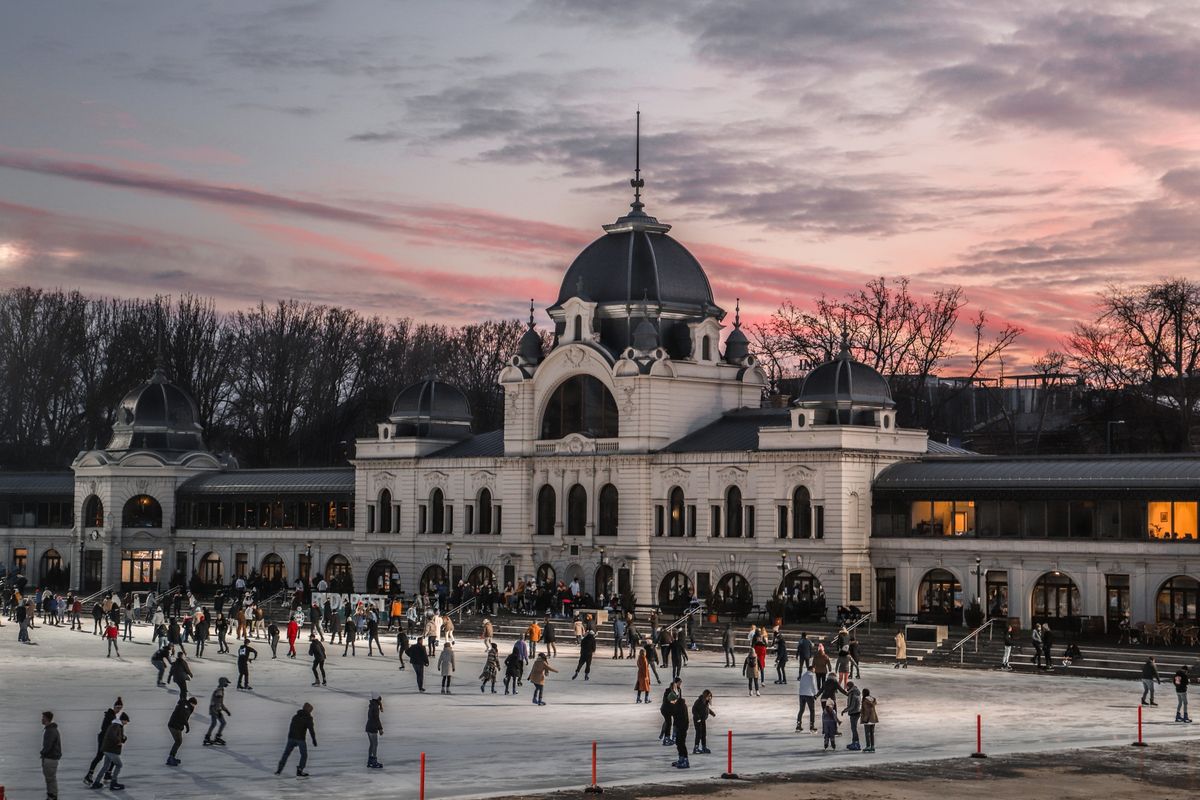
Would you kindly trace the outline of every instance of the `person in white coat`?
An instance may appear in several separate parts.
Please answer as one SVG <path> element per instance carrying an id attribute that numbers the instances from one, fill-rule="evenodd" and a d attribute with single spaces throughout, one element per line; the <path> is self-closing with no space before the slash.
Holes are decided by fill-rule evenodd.
<path id="1" fill-rule="evenodd" d="M 800 731 L 804 730 L 802 719 L 806 708 L 809 714 L 809 732 L 816 732 L 815 721 L 815 704 L 818 691 L 815 672 L 807 670 L 800 675 L 799 682 L 799 708 L 797 716 L 795 730 Z"/>
<path id="2" fill-rule="evenodd" d="M 452 642 L 446 641 L 443 646 L 442 652 L 438 659 L 438 667 L 442 678 L 441 693 L 446 694 L 451 694 L 450 686 L 452 673 L 455 671 L 455 656 Z"/>

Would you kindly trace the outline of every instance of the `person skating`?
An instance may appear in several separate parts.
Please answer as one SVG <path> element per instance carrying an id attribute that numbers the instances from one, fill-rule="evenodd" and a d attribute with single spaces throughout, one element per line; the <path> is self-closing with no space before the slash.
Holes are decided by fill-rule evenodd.
<path id="1" fill-rule="evenodd" d="M 209 708 L 210 724 L 203 741 L 204 746 L 218 745 L 223 747 L 226 743 L 222 735 L 226 725 L 226 716 L 231 716 L 231 712 L 225 705 L 225 688 L 231 683 L 227 677 L 221 676 L 218 680 L 218 686 L 211 694 Z"/>
<path id="2" fill-rule="evenodd" d="M 453 694 L 450 688 L 452 675 L 456 668 L 453 644 L 448 638 L 443 646 L 442 652 L 438 659 L 438 667 L 441 677 L 441 693 L 446 694 Z"/>
<path id="3" fill-rule="evenodd" d="M 895 636 L 895 660 L 894 669 L 907 668 L 907 649 L 906 640 L 903 631 L 898 631 Z"/>
<path id="4" fill-rule="evenodd" d="M 1161 678 L 1158 671 L 1155 656 L 1149 656 L 1146 662 L 1142 665 L 1141 678 L 1143 689 L 1141 700 L 1141 705 L 1147 705 L 1156 706 L 1157 704 L 1154 699 L 1155 689 L 1155 684 L 1161 684 Z"/>
<path id="5" fill-rule="evenodd" d="M 584 671 L 584 677 L 585 681 L 590 680 L 590 670 L 596 647 L 596 640 L 594 632 L 588 628 L 580 640 L 580 653 L 575 672 L 572 677 L 572 681 L 577 678 L 581 667 Z"/>
<path id="6" fill-rule="evenodd" d="M 863 689 L 861 701 L 862 712 L 860 721 L 863 725 L 865 741 L 863 752 L 875 752 L 875 728 L 878 723 L 878 717 L 875 698 L 871 696 L 869 689 Z"/>
<path id="7" fill-rule="evenodd" d="M 272 659 L 277 659 L 277 651 L 280 641 L 280 632 L 279 628 L 273 620 L 268 620 L 267 625 L 267 640 L 272 653 Z"/>
<path id="8" fill-rule="evenodd" d="M 809 732 L 816 732 L 815 719 L 815 710 L 818 691 L 815 673 L 810 670 L 806 670 L 801 673 L 799 680 L 799 708 L 796 721 L 796 731 L 804 730 L 803 719 L 805 708 L 809 713 Z"/>
<path id="9" fill-rule="evenodd" d="M 684 640 L 682 636 L 676 636 L 672 640 L 669 646 L 669 653 L 672 670 L 672 677 L 676 678 L 680 677 L 682 669 L 686 662 L 687 658 L 685 644 Z"/>
<path id="10" fill-rule="evenodd" d="M 97 749 L 95 755 L 90 764 L 83 782 L 88 785 L 92 784 L 93 773 L 104 757 L 104 739 L 110 727 L 123 711 L 123 700 L 119 695 L 110 708 L 105 711 L 97 737 Z"/>
<path id="11" fill-rule="evenodd" d="M 257 650 L 251 646 L 249 637 L 245 637 L 237 653 L 238 678 L 237 689 L 253 690 L 250 684 L 250 663 L 257 658 Z"/>
<path id="12" fill-rule="evenodd" d="M 58 794 L 57 769 L 62 756 L 61 739 L 57 724 L 53 722 L 54 714 L 50 711 L 43 711 L 41 717 L 41 723 L 43 727 L 42 743 L 39 755 L 41 760 L 42 773 L 46 788 L 47 800 L 57 800 Z"/>
<path id="13" fill-rule="evenodd" d="M 356 652 L 357 624 L 353 615 L 348 615 L 344 624 L 344 644 L 343 657 L 347 657 L 347 650 L 351 655 L 356 657 Z"/>
<path id="14" fill-rule="evenodd" d="M 831 701 L 826 700 L 822 702 L 822 731 L 824 739 L 823 751 L 828 752 L 831 748 L 836 751 L 836 737 L 838 733 L 837 713 Z M 836 685 L 835 681 L 830 684 Z"/>
<path id="15" fill-rule="evenodd" d="M 759 696 L 761 668 L 759 660 L 756 653 L 751 648 L 743 662 L 742 673 L 747 678 L 748 692 L 748 696 Z"/>
<path id="16" fill-rule="evenodd" d="M 295 644 L 299 631 L 299 624 L 293 615 L 289 620 L 287 627 L 287 639 L 289 647 L 288 658 L 296 658 Z M 315 637 L 315 632 L 310 632 L 310 637 Z"/>
<path id="17" fill-rule="evenodd" d="M 556 636 L 556 628 L 549 614 L 547 614 L 541 626 L 540 636 L 548 657 L 553 658 L 557 657 Z"/>
<path id="18" fill-rule="evenodd" d="M 848 696 L 848 692 L 835 680 L 826 680 L 819 690 L 819 696 L 822 702 L 827 701 L 831 703 L 836 711 L 836 697 L 838 693 Z"/>
<path id="19" fill-rule="evenodd" d="M 114 651 L 116 652 L 118 658 L 120 658 L 119 648 L 117 643 L 119 632 L 117 625 L 113 622 L 109 621 L 104 630 L 104 637 L 107 642 L 108 649 L 106 658 L 111 658 Z"/>
<path id="20" fill-rule="evenodd" d="M 315 730 L 312 704 L 306 702 L 301 709 L 297 711 L 290 722 L 286 745 L 275 772 L 276 776 L 281 774 L 292 751 L 298 747 L 300 754 L 296 770 L 297 777 L 308 777 L 308 773 L 304 771 L 307 761 L 307 750 L 306 737 L 310 737 L 314 748 L 318 746 Z"/>
<path id="21" fill-rule="evenodd" d="M 785 638 L 781 633 L 777 633 L 774 640 L 775 656 L 775 666 L 777 674 L 775 684 L 787 684 L 786 670 L 786 666 L 789 659 L 789 654 Z"/>
<path id="22" fill-rule="evenodd" d="M 617 615 L 613 622 L 613 638 L 614 648 L 612 658 L 614 660 L 620 660 L 625 658 L 626 622 L 622 616 Z"/>
<path id="23" fill-rule="evenodd" d="M 660 707 L 660 714 L 663 718 L 659 738 L 664 746 L 670 746 L 676 742 L 672 736 L 673 714 L 673 705 L 680 696 L 681 679 L 673 679 L 664 691 Z"/>
<path id="24" fill-rule="evenodd" d="M 827 679 L 832 663 L 822 644 L 818 644 L 812 662 L 811 670 L 815 673 L 818 690 L 822 690 Z"/>
<path id="25" fill-rule="evenodd" d="M 650 704 L 650 667 L 648 659 L 644 650 L 640 648 L 636 648 L 638 652 L 636 665 L 637 669 L 637 675 L 635 685 L 635 692 L 636 698 L 635 702 L 639 704 L 643 702 L 643 694 L 645 704 Z"/>
<path id="26" fill-rule="evenodd" d="M 382 646 L 379 639 L 378 630 L 378 619 L 376 614 L 373 610 L 368 616 L 366 624 L 366 633 L 368 648 L 368 657 L 372 656 L 373 649 L 377 649 L 382 657 L 383 654 Z"/>
<path id="27" fill-rule="evenodd" d="M 227 642 L 227 636 L 229 628 L 229 620 L 219 612 L 215 623 L 215 627 L 218 643 L 218 654 L 229 653 L 229 648 Z"/>
<path id="28" fill-rule="evenodd" d="M 313 686 L 322 685 L 327 685 L 325 669 L 326 655 L 324 642 L 315 635 L 317 634 L 310 632 L 310 643 L 308 654 L 312 657 L 311 670 L 314 677 Z"/>
<path id="29" fill-rule="evenodd" d="M 709 717 L 715 717 L 716 715 L 711 706 L 713 696 L 711 690 L 704 690 L 692 706 L 692 720 L 695 731 L 695 738 L 692 754 L 708 754 L 712 752 L 707 748 L 706 732 L 707 721 Z"/>
<path id="30" fill-rule="evenodd" d="M 170 680 L 177 685 L 180 697 L 184 697 L 188 695 L 187 686 L 187 682 L 193 676 L 190 668 L 185 656 L 185 652 L 182 648 L 171 665 L 169 676 Z"/>
<path id="31" fill-rule="evenodd" d="M 516 642 L 513 649 L 505 660 L 504 695 L 510 694 L 510 682 L 513 695 L 518 694 L 518 686 L 525 662 L 522 653 L 521 646 L 523 642 Z"/>
<path id="32" fill-rule="evenodd" d="M 396 644 L 396 650 L 399 662 L 399 670 L 405 670 L 404 656 L 410 646 L 410 641 L 404 629 L 404 625 L 399 625 L 398 628 Z"/>
<path id="33" fill-rule="evenodd" d="M 547 653 L 543 652 L 538 657 L 530 671 L 529 680 L 534 686 L 533 698 L 532 703 L 540 706 L 546 704 L 543 698 L 544 694 L 544 685 L 549 673 L 558 671 L 549 664 Z"/>
<path id="34" fill-rule="evenodd" d="M 687 738 L 689 723 L 689 707 L 680 693 L 672 705 L 670 711 L 674 728 L 674 741 L 677 751 L 678 758 L 671 766 L 685 770 L 690 767 L 688 759 Z"/>
<path id="35" fill-rule="evenodd" d="M 844 689 L 848 684 L 853 664 L 848 645 L 843 645 L 840 649 L 836 662 L 837 681 Z"/>
<path id="36" fill-rule="evenodd" d="M 859 737 L 858 725 L 862 710 L 861 700 L 862 696 L 861 691 L 853 681 L 847 681 L 847 704 L 841 713 L 848 716 L 851 724 L 852 740 L 847 746 L 848 750 L 857 751 L 862 749 Z"/>
<path id="37" fill-rule="evenodd" d="M 380 769 L 384 766 L 377 760 L 378 746 L 378 739 L 384 732 L 381 720 L 381 715 L 383 709 L 381 695 L 377 692 L 373 692 L 368 706 L 365 730 L 369 741 L 367 767 L 373 769 Z"/>
<path id="38" fill-rule="evenodd" d="M 496 694 L 496 681 L 500 668 L 497 644 L 491 643 L 487 653 L 485 665 L 480 677 L 481 682 L 480 687 L 480 692 L 484 694 L 486 685 L 490 682 L 491 686 L 491 693 Z"/>
<path id="39" fill-rule="evenodd" d="M 485 654 L 491 652 L 492 641 L 494 637 L 494 627 L 490 618 L 485 615 L 482 625 L 480 637 L 483 643 Z"/>
<path id="40" fill-rule="evenodd" d="M 650 670 L 653 675 L 657 685 L 661 685 L 661 680 L 657 672 L 656 665 L 657 654 L 652 641 L 648 636 L 642 639 L 641 653 L 645 655 Z"/>
<path id="41" fill-rule="evenodd" d="M 183 742 L 183 735 L 185 731 L 190 733 L 190 718 L 198 702 L 197 697 L 185 698 L 181 696 L 168 721 L 167 726 L 173 741 L 166 763 L 167 766 L 177 766 L 182 762 L 176 757 Z"/>
<path id="42" fill-rule="evenodd" d="M 422 694 L 426 691 L 423 684 L 424 672 L 425 668 L 430 664 L 427 650 L 423 642 L 418 640 L 408 648 L 407 653 L 409 657 L 409 662 L 412 666 L 418 689 Z"/>
<path id="43" fill-rule="evenodd" d="M 725 660 L 724 667 L 736 667 L 736 658 L 734 648 L 734 633 L 732 627 L 732 623 L 727 622 L 722 633 L 721 645 Z"/>
<path id="44" fill-rule="evenodd" d="M 795 655 L 798 662 L 798 677 L 807 671 L 811 671 L 813 655 L 814 654 L 812 642 L 808 637 L 807 632 L 801 632 L 799 641 L 798 641 Z"/>
<path id="45" fill-rule="evenodd" d="M 119 791 L 125 789 L 124 785 L 118 782 L 119 774 L 123 765 L 122 756 L 123 745 L 127 740 L 125 729 L 130 722 L 130 718 L 127 713 L 122 712 L 109 726 L 103 737 L 101 748 L 103 755 L 103 762 L 95 780 L 90 783 L 90 788 L 95 789 L 101 788 L 103 781 L 108 779 L 110 791 Z"/>
<path id="46" fill-rule="evenodd" d="M 1175 722 L 1191 723 L 1192 721 L 1188 713 L 1188 699 L 1187 695 L 1189 680 L 1189 667 L 1183 664 L 1174 674 L 1172 680 L 1176 692 L 1177 702 L 1177 706 Z"/>
<path id="47" fill-rule="evenodd" d="M 850 658 L 851 676 L 856 679 L 861 679 L 861 670 L 860 666 L 861 660 L 861 646 L 854 632 L 851 632 L 848 644 Z"/>
<path id="48" fill-rule="evenodd" d="M 156 685 L 161 686 L 165 685 L 163 677 L 172 662 L 173 645 L 169 644 L 155 651 L 151 658 L 151 662 L 157 670 Z"/>
<path id="49" fill-rule="evenodd" d="M 203 657 L 205 647 L 207 643 L 210 623 L 206 615 L 202 613 L 199 620 L 194 624 L 195 652 L 194 654 L 197 659 Z"/>

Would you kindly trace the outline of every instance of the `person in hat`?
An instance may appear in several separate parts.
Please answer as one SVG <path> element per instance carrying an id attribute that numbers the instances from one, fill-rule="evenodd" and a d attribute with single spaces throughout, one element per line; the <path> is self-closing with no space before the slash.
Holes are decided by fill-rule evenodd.
<path id="1" fill-rule="evenodd" d="M 373 692 L 368 705 L 366 725 L 365 729 L 369 742 L 367 767 L 371 769 L 380 769 L 383 765 L 377 760 L 378 740 L 384 731 L 381 721 L 381 714 L 383 709 L 381 695 L 377 692 Z"/>
<path id="2" fill-rule="evenodd" d="M 103 748 L 105 735 L 111 725 L 123 711 L 123 700 L 119 695 L 110 708 L 105 711 L 97 737 L 97 751 L 88 768 L 85 778 L 83 779 L 84 783 L 90 785 L 92 782 L 94 771 L 104 758 Z"/>
<path id="3" fill-rule="evenodd" d="M 127 713 L 122 712 L 111 723 L 103 735 L 101 745 L 104 760 L 96 779 L 90 783 L 90 788 L 95 789 L 101 788 L 103 781 L 109 780 L 109 790 L 116 791 L 124 790 L 125 786 L 117 781 L 123 764 L 122 757 L 123 744 L 128 740 L 124 730 L 131 720 Z"/>
<path id="4" fill-rule="evenodd" d="M 226 716 L 231 714 L 230 710 L 224 704 L 225 688 L 231 683 L 227 677 L 221 676 L 218 680 L 218 686 L 212 693 L 209 706 L 210 726 L 204 737 L 203 744 L 207 746 L 215 745 L 224 746 L 226 743 L 222 736 L 226 723 Z M 212 734 L 216 728 L 216 735 Z"/>
<path id="5" fill-rule="evenodd" d="M 313 715 L 314 706 L 306 702 L 296 713 L 290 722 L 285 749 L 278 763 L 275 775 L 281 774 L 291 753 L 295 749 L 299 749 L 300 755 L 296 770 L 297 777 L 308 777 L 308 773 L 304 771 L 307 761 L 307 753 L 306 736 L 310 736 L 314 748 L 318 746 L 315 734 Z"/>
<path id="6" fill-rule="evenodd" d="M 190 727 L 189 720 L 198 702 L 196 697 L 186 698 L 181 696 L 168 721 L 168 730 L 172 738 L 173 743 L 166 762 L 166 766 L 178 766 L 182 762 L 176 757 L 183 742 L 183 735 L 185 731 L 190 733 Z"/>

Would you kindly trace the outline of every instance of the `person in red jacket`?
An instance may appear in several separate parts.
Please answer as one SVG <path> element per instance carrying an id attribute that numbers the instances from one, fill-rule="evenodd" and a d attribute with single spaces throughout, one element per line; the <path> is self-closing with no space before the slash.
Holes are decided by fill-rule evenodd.
<path id="1" fill-rule="evenodd" d="M 289 651 L 288 655 L 291 659 L 296 657 L 295 644 L 299 631 L 299 624 L 293 616 L 289 621 L 287 629 L 287 637 L 289 645 Z"/>
<path id="2" fill-rule="evenodd" d="M 115 650 L 119 659 L 120 657 L 117 640 L 119 634 L 119 630 L 115 622 L 109 621 L 104 630 L 104 637 L 107 641 L 108 645 L 108 652 L 106 657 L 110 657 Z"/>

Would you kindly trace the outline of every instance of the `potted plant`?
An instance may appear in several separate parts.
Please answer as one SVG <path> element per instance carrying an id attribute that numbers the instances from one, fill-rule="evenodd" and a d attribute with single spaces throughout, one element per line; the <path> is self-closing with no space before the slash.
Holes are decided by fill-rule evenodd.
<path id="1" fill-rule="evenodd" d="M 978 602 L 972 602 L 966 609 L 964 613 L 965 622 L 968 628 L 974 629 L 980 626 L 984 620 L 984 613 Z"/>

